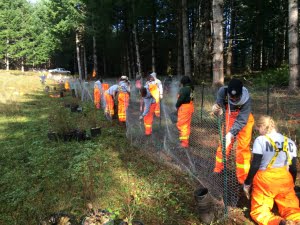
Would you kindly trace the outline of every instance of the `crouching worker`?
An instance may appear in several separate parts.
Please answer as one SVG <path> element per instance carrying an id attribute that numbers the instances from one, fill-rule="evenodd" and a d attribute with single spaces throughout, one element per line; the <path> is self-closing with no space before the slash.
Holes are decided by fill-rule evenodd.
<path id="1" fill-rule="evenodd" d="M 144 102 L 144 110 L 142 114 L 139 118 L 141 121 L 144 120 L 145 134 L 147 136 L 152 134 L 152 127 L 153 119 L 155 112 L 156 102 L 155 100 L 150 93 L 149 89 L 145 87 L 140 88 L 140 92 Z"/>
<path id="2" fill-rule="evenodd" d="M 119 86 L 116 84 L 114 85 L 113 85 L 104 92 L 105 104 L 105 113 L 107 117 L 112 118 L 114 117 L 115 113 L 115 102 L 117 95 Z"/>
<path id="3" fill-rule="evenodd" d="M 300 214 L 299 201 L 294 190 L 294 185 L 297 173 L 296 163 L 297 151 L 295 143 L 292 140 L 276 131 L 275 124 L 272 118 L 268 116 L 261 116 L 256 123 L 256 128 L 259 132 L 261 136 L 257 137 L 254 142 L 253 149 L 253 157 L 249 173 L 244 183 L 243 189 L 247 197 L 250 198 L 250 188 L 252 184 L 251 205 L 251 210 L 250 214 L 253 220 L 260 225 L 283 225 L 300 224 Z M 280 216 L 274 215 L 271 211 L 273 207 L 274 201 L 277 205 Z"/>
<path id="4" fill-rule="evenodd" d="M 189 147 L 189 137 L 191 130 L 191 125 L 192 115 L 194 111 L 193 96 L 194 88 L 189 77 L 185 76 L 181 78 L 181 82 L 182 88 L 180 89 L 178 98 L 176 103 L 176 107 L 178 112 L 178 116 L 177 127 L 179 131 L 179 138 L 181 147 L 185 148 Z"/>

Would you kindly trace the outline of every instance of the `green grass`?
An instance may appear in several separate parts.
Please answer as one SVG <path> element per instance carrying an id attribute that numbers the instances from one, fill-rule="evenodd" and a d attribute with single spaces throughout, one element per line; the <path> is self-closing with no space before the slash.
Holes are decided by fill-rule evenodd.
<path id="1" fill-rule="evenodd" d="M 179 224 L 200 224 L 196 216 L 193 198 L 194 185 L 187 176 L 164 166 L 146 156 L 138 149 L 131 147 L 125 135 L 125 128 L 120 126 L 116 123 L 105 120 L 102 112 L 100 118 L 103 129 L 100 137 L 84 142 L 51 142 L 46 138 L 50 125 L 47 117 L 52 110 L 62 104 L 62 99 L 51 98 L 43 92 L 43 88 L 39 82 L 38 74 L 29 74 L 0 72 L 1 98 L 0 105 L 0 138 L 1 142 L 0 159 L 1 164 L 0 177 L 0 224 L 14 224 L 23 225 L 37 224 L 52 213 L 65 212 L 75 215 L 78 222 L 80 217 L 86 213 L 88 203 L 92 203 L 95 208 L 108 209 L 114 212 L 117 218 L 133 218 L 142 220 L 146 224 Z M 47 85 L 54 85 L 48 81 Z"/>

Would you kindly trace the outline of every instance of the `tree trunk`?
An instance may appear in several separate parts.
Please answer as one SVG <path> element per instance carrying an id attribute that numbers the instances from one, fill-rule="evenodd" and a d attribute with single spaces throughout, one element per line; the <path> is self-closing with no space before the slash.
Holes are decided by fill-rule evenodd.
<path id="1" fill-rule="evenodd" d="M 21 71 L 24 72 L 24 58 L 22 56 L 21 61 Z"/>
<path id="2" fill-rule="evenodd" d="M 260 70 L 262 66 L 262 53 L 263 49 L 262 48 L 263 38 L 264 22 L 262 12 L 262 6 L 263 2 L 260 0 L 256 0 L 256 9 L 255 28 L 255 33 L 253 39 L 254 44 L 253 45 L 253 69 L 256 70 Z"/>
<path id="3" fill-rule="evenodd" d="M 299 77 L 299 67 L 298 62 L 299 58 L 298 47 L 298 0 L 289 0 L 289 90 L 292 91 L 296 91 Z"/>
<path id="4" fill-rule="evenodd" d="M 226 75 L 229 76 L 232 74 L 233 55 L 232 53 L 233 49 L 233 41 L 235 38 L 235 28 L 236 22 L 235 24 L 236 16 L 236 5 L 234 0 L 232 0 L 231 3 L 231 11 L 230 26 L 230 34 L 228 44 L 227 52 L 226 67 Z"/>
<path id="5" fill-rule="evenodd" d="M 135 45 L 136 55 L 137 63 L 138 73 L 140 77 L 142 75 L 141 62 L 139 50 L 139 45 L 138 41 L 137 32 L 136 24 L 133 25 L 133 30 Z"/>
<path id="6" fill-rule="evenodd" d="M 80 31 L 76 30 L 76 45 L 77 59 L 78 71 L 79 75 L 79 79 L 82 80 L 83 77 L 82 76 L 81 62 L 80 51 L 80 45 L 79 32 Z"/>
<path id="7" fill-rule="evenodd" d="M 183 36 L 182 27 L 182 15 L 181 10 L 178 10 L 178 14 L 177 31 L 177 65 L 177 76 L 178 78 L 183 75 L 182 61 L 183 51 L 182 53 L 183 45 L 183 41 L 182 34 Z"/>
<path id="8" fill-rule="evenodd" d="M 199 2 L 199 10 L 198 17 L 196 25 L 194 45 L 194 69 L 195 79 L 199 84 L 205 80 L 211 79 L 212 49 L 212 43 L 211 20 L 211 16 L 212 2 L 213 1 L 209 0 Z"/>
<path id="9" fill-rule="evenodd" d="M 134 78 L 135 77 L 136 79 L 136 71 L 135 60 L 134 49 L 133 36 L 132 34 L 134 33 L 130 32 L 129 33 L 129 50 L 131 61 L 131 70 Z"/>
<path id="10" fill-rule="evenodd" d="M 93 60 L 94 66 L 93 70 L 95 70 L 92 72 L 95 72 L 97 78 L 98 76 L 98 67 L 97 56 L 97 52 L 96 39 L 94 35 L 93 38 Z"/>
<path id="11" fill-rule="evenodd" d="M 126 63 L 128 72 L 128 76 L 130 79 L 134 79 L 133 78 L 131 70 L 131 63 L 130 56 L 129 47 L 129 43 L 127 43 L 126 46 Z"/>
<path id="12" fill-rule="evenodd" d="M 222 24 L 223 18 L 223 0 L 213 0 L 213 37 L 214 41 L 213 50 L 213 86 L 217 86 L 225 84 L 224 83 L 224 76 L 223 63 L 224 65 L 223 58 L 223 28 Z"/>
<path id="13" fill-rule="evenodd" d="M 188 26 L 187 7 L 187 0 L 182 0 L 182 22 L 183 38 L 183 42 L 184 68 L 184 75 L 189 76 L 191 76 L 191 67 L 190 52 L 189 35 Z"/>
<path id="14" fill-rule="evenodd" d="M 83 47 L 83 56 L 84 70 L 85 80 L 89 79 L 88 78 L 87 63 L 86 53 L 86 49 L 84 45 Z"/>
<path id="15" fill-rule="evenodd" d="M 10 53 L 6 52 L 5 57 L 6 70 L 7 72 L 10 68 L 9 54 Z M 9 44 L 9 40 L 7 38 L 6 43 L 8 49 Z"/>
<path id="16" fill-rule="evenodd" d="M 156 64 L 155 47 L 155 41 L 156 25 L 156 19 L 155 15 L 152 15 L 151 22 L 151 41 L 152 57 L 152 71 L 155 72 L 156 70 Z"/>

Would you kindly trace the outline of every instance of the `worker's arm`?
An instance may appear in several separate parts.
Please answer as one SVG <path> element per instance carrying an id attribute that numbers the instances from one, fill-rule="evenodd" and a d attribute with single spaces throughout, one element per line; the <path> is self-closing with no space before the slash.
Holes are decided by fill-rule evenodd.
<path id="1" fill-rule="evenodd" d="M 224 104 L 226 96 L 225 92 L 225 88 L 227 89 L 227 87 L 223 87 L 222 87 L 218 90 L 217 95 L 216 103 L 223 108 L 225 107 Z"/>
<path id="2" fill-rule="evenodd" d="M 150 109 L 152 103 L 155 103 L 155 101 L 148 90 L 147 89 L 147 94 L 144 98 L 144 112 L 142 114 L 143 118 L 144 117 L 149 113 Z"/>
<path id="3" fill-rule="evenodd" d="M 297 160 L 295 156 L 293 159 L 292 157 L 292 163 L 289 168 L 289 172 L 290 172 L 293 178 L 294 183 L 295 183 L 297 174 L 297 166 L 296 168 Z"/>
<path id="4" fill-rule="evenodd" d="M 149 113 L 151 104 L 151 98 L 144 98 L 144 112 L 142 114 L 143 118 L 144 117 Z"/>
<path id="5" fill-rule="evenodd" d="M 246 185 L 251 185 L 254 177 L 257 172 L 259 169 L 263 155 L 261 154 L 253 154 L 253 157 L 250 168 L 248 175 L 244 183 Z"/>

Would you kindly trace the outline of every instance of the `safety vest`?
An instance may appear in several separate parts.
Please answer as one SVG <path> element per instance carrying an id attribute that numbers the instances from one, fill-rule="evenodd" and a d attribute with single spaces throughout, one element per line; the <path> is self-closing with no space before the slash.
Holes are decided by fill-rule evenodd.
<path id="1" fill-rule="evenodd" d="M 149 89 L 150 93 L 155 100 L 157 104 L 158 102 L 159 104 L 160 97 L 160 93 L 157 85 L 155 82 L 154 84 L 150 83 L 149 85 Z"/>

